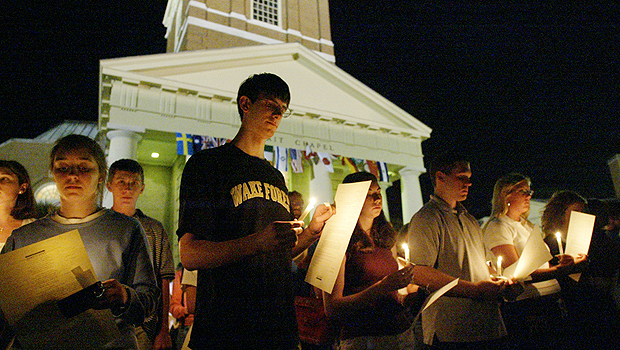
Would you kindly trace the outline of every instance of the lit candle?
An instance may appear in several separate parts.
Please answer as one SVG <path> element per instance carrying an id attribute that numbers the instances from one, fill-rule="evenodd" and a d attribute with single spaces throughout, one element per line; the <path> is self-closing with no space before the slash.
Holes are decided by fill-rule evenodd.
<path id="1" fill-rule="evenodd" d="M 498 256 L 497 261 L 497 272 L 498 276 L 502 276 L 502 256 Z"/>
<path id="2" fill-rule="evenodd" d="M 564 250 L 562 242 L 562 236 L 560 232 L 555 233 L 557 241 L 559 250 L 559 254 L 562 255 L 564 254 Z"/>
<path id="3" fill-rule="evenodd" d="M 307 206 L 300 216 L 297 220 L 302 221 L 305 219 L 305 218 L 314 207 L 316 202 L 317 201 L 313 198 L 311 198 Z"/>
<path id="4" fill-rule="evenodd" d="M 404 256 L 407 263 L 411 262 L 410 261 L 410 251 L 408 246 L 405 242 L 404 244 L 403 242 L 402 247 L 404 251 Z"/>

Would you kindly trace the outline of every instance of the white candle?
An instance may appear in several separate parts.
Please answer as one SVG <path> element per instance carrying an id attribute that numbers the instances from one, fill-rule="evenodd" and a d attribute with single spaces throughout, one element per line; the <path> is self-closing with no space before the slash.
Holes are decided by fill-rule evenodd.
<path id="1" fill-rule="evenodd" d="M 300 216 L 300 217 L 296 220 L 303 221 L 305 218 L 314 207 L 316 200 L 313 198 L 311 198 L 307 206 Z"/>
<path id="2" fill-rule="evenodd" d="M 498 256 L 497 261 L 497 272 L 498 276 L 502 276 L 502 256 Z"/>
<path id="3" fill-rule="evenodd" d="M 559 254 L 562 255 L 564 254 L 564 250 L 562 242 L 562 236 L 560 232 L 555 233 L 557 241 L 559 250 Z"/>
<path id="4" fill-rule="evenodd" d="M 411 262 L 410 261 L 410 251 L 408 246 L 405 242 L 404 244 L 403 242 L 402 247 L 404 251 L 404 256 L 407 263 Z"/>

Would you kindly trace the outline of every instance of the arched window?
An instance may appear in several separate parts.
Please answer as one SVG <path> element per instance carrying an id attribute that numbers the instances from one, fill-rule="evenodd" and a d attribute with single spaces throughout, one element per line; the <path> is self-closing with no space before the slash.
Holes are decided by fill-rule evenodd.
<path id="1" fill-rule="evenodd" d="M 57 189 L 55 182 L 48 182 L 39 187 L 35 192 L 35 199 L 37 203 L 41 204 L 60 205 L 60 196 Z"/>

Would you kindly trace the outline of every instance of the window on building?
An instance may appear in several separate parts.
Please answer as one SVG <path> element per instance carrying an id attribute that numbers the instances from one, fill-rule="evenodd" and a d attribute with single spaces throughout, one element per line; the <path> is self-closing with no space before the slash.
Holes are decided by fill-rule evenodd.
<path id="1" fill-rule="evenodd" d="M 49 205 L 60 205 L 60 196 L 57 189 L 55 182 L 49 182 L 39 187 L 35 192 L 35 199 L 38 204 Z"/>
<path id="2" fill-rule="evenodd" d="M 253 19 L 269 24 L 279 26 L 279 0 L 253 0 Z"/>

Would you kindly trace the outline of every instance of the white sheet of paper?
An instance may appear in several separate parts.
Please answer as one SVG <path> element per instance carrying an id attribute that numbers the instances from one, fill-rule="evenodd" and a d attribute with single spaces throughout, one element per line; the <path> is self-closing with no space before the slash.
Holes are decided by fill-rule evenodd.
<path id="1" fill-rule="evenodd" d="M 78 231 L 74 230 L 1 255 L 0 256 L 0 296 L 0 306 L 7 320 L 13 327 L 19 340 L 25 348 L 46 349 L 56 348 L 60 344 L 67 349 L 96 349 L 121 336 L 110 310 L 88 310 L 70 318 L 63 316 L 56 302 L 78 291 L 97 280 L 92 266 Z"/>
<path id="2" fill-rule="evenodd" d="M 572 211 L 571 214 L 567 233 L 565 254 L 575 257 L 579 254 L 586 254 L 588 253 L 594 226 L 596 216 L 576 211 Z M 579 281 L 581 273 L 568 275 L 576 281 Z"/>
<path id="3" fill-rule="evenodd" d="M 517 262 L 508 267 L 504 275 L 507 277 L 514 277 L 521 281 L 523 281 L 533 272 L 539 268 L 545 263 L 552 259 L 553 257 L 550 253 L 548 248 L 543 239 L 539 226 L 537 224 L 531 233 L 530 233 L 520 257 Z M 513 266 L 514 266 L 514 273 L 510 273 Z"/>
<path id="4" fill-rule="evenodd" d="M 366 181 L 339 185 L 334 199 L 336 206 L 336 214 L 329 219 L 326 223 L 322 233 L 308 270 L 305 281 L 318 288 L 326 292 L 331 293 L 349 243 L 352 234 L 358 219 L 369 189 L 371 181 Z"/>
<path id="5" fill-rule="evenodd" d="M 447 284 L 438 290 L 431 294 L 426 303 L 426 304 L 422 310 L 422 312 L 425 310 L 443 295 L 458 284 L 459 278 L 456 278 L 456 279 Z"/>
<path id="6" fill-rule="evenodd" d="M 591 239 L 596 216 L 576 211 L 571 212 L 566 241 L 566 245 L 565 254 L 575 257 L 579 254 L 587 254 L 589 249 Z"/>

